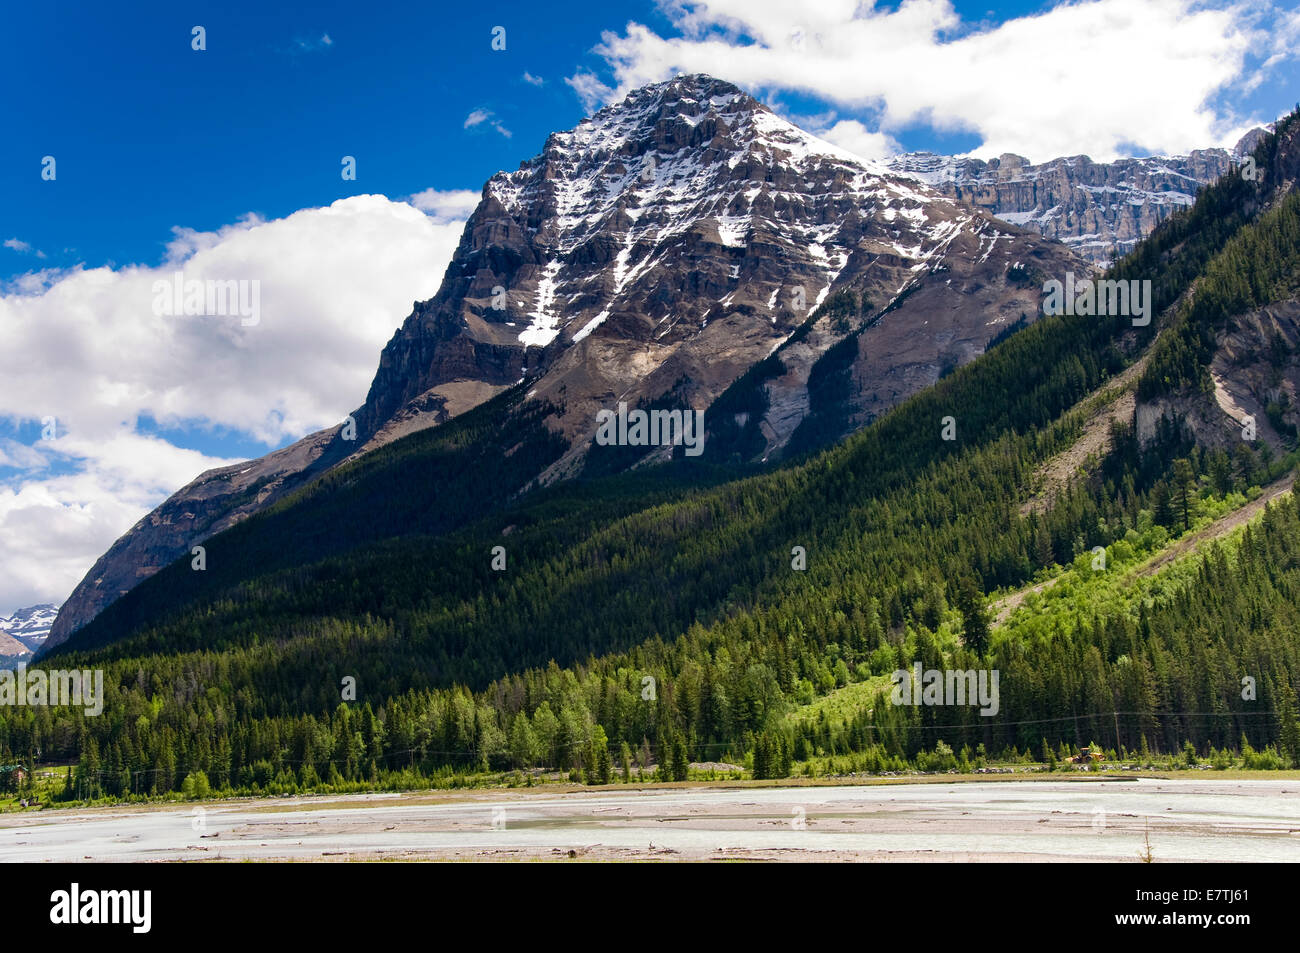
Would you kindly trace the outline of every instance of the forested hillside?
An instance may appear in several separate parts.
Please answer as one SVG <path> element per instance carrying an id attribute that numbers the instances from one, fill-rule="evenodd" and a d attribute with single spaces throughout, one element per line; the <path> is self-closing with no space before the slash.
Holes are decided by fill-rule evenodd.
<path id="1" fill-rule="evenodd" d="M 1087 599 L 1050 626 L 991 625 L 986 596 L 1048 577 L 1108 546 L 1110 572 L 1127 571 L 1132 552 L 1154 552 L 1293 468 L 1295 453 L 1244 443 L 1235 454 L 1199 449 L 1174 419 L 1143 445 L 1129 425 L 1117 426 L 1104 460 L 1057 489 L 1046 509 L 1026 508 L 1040 467 L 1079 438 L 1090 412 L 1079 403 L 1151 349 L 1139 391 L 1183 387 L 1207 358 L 1191 346 L 1231 308 L 1295 290 L 1295 195 L 1277 195 L 1284 158 L 1271 136 L 1259 148 L 1260 181 L 1224 180 L 1112 269 L 1111 277 L 1152 280 L 1164 320 L 1136 331 L 1127 317 L 1045 317 L 1017 332 L 834 448 L 767 471 L 741 474 L 709 456 L 520 494 L 521 476 L 559 449 L 522 418 L 501 430 L 507 394 L 444 428 L 405 438 L 209 541 L 203 573 L 182 559 L 121 599 L 47 660 L 50 667 L 104 667 L 108 698 L 100 718 L 65 709 L 8 708 L 0 716 L 0 759 L 80 760 L 75 792 L 113 796 L 178 790 L 201 773 L 214 788 L 291 789 L 364 782 L 408 786 L 453 773 L 543 766 L 604 782 L 622 761 L 658 762 L 663 777 L 684 777 L 688 761 L 746 760 L 756 776 L 781 776 L 811 757 L 842 757 L 845 770 L 930 765 L 943 749 L 1010 758 L 1094 741 L 1118 752 L 1272 748 L 1278 764 L 1300 758 L 1294 707 L 1300 680 L 1300 505 L 1286 495 L 1241 537 L 1132 603 Z M 875 693 L 885 676 L 919 661 L 925 668 L 998 669 L 1002 704 L 993 718 L 968 707 L 892 707 Z M 811 703 L 858 684 L 861 702 L 837 722 L 797 716 Z M 1242 676 L 1257 679 L 1257 698 L 1243 699 Z M 1291 142 L 1295 116 L 1279 124 L 1278 137 Z M 1251 290 L 1219 288 L 1244 273 Z M 740 387 L 732 399 L 746 408 L 754 390 Z"/>

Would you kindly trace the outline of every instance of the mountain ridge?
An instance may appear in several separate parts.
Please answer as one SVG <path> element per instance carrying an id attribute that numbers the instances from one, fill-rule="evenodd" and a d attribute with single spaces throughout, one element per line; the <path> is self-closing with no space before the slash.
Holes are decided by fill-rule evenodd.
<path id="1" fill-rule="evenodd" d="M 1196 540 L 1197 520 L 1238 509 L 1297 464 L 1294 441 L 1273 461 L 1244 438 L 1231 457 L 1170 418 L 1140 440 L 1133 412 L 1102 423 L 1105 439 L 1093 443 L 1099 409 L 1119 391 L 1178 410 L 1206 397 L 1217 353 L 1235 356 L 1260 311 L 1300 298 L 1300 143 L 1296 116 L 1255 152 L 1264 179 L 1221 178 L 1107 273 L 1112 280 L 1151 280 L 1157 319 L 1136 329 L 1125 315 L 1050 315 L 1014 332 L 839 443 L 808 457 L 709 485 L 692 463 L 558 484 L 513 500 L 448 534 L 424 493 L 432 465 L 459 471 L 464 458 L 442 459 L 465 427 L 492 433 L 526 383 L 449 423 L 382 448 L 212 540 L 208 575 L 174 562 L 100 615 L 60 657 L 103 666 L 113 709 L 149 715 L 101 723 L 70 710 L 39 739 L 56 756 L 72 759 L 87 732 L 105 753 L 105 791 L 117 795 L 138 765 L 156 764 L 154 793 L 180 788 L 187 769 L 210 772 L 214 785 L 252 791 L 415 785 L 540 766 L 600 785 L 599 765 L 612 750 L 654 750 L 659 761 L 735 760 L 759 778 L 790 776 L 792 762 L 832 773 L 937 770 L 986 755 L 1009 763 L 1098 740 L 1123 760 L 1177 754 L 1183 764 L 1237 750 L 1250 767 L 1300 762 L 1295 641 L 1300 563 L 1300 502 L 1283 495 L 1225 548 L 1216 545 L 1124 600 L 1119 592 L 1134 569 Z M 999 670 L 1003 687 L 998 715 L 985 719 L 963 706 L 892 706 L 871 687 L 910 667 Z M 1063 576 L 1050 617 L 1032 603 L 1002 627 L 987 620 L 985 595 Z M 850 684 L 860 686 L 850 710 L 795 725 L 786 716 Z M 1045 467 L 1077 449 L 1088 440 L 1080 467 L 1034 502 Z M 213 726 L 192 745 L 180 727 L 198 718 Z M 1288 347 L 1275 355 L 1288 381 L 1299 356 Z M 1236 672 L 1257 673 L 1258 694 L 1246 698 Z M 323 554 L 312 537 L 355 536 Z M 359 687 L 355 703 L 338 703 L 343 678 Z M 817 320 L 835 320 L 838 296 L 827 297 Z"/>
<path id="2" fill-rule="evenodd" d="M 711 416 L 710 439 L 726 438 L 741 463 L 811 449 L 844 435 L 978 354 L 997 336 L 1036 318 L 1041 277 L 1087 266 L 1066 248 L 818 139 L 783 120 L 732 84 L 697 74 L 644 88 L 566 132 L 551 134 L 541 154 L 489 179 L 436 295 L 415 308 L 385 347 L 366 401 L 354 414 L 357 440 L 348 441 L 342 423 L 250 463 L 203 474 L 143 519 L 100 558 L 65 603 L 48 638 L 51 648 L 188 548 L 262 510 L 347 462 L 428 427 L 438 426 L 527 381 L 527 397 L 554 408 L 541 425 L 567 442 L 568 450 L 535 477 L 546 484 L 588 469 L 596 411 L 623 400 L 635 405 L 670 399 L 682 406 L 709 409 L 754 367 L 775 356 L 756 393 L 735 398 L 754 411 Z M 855 312 L 815 317 L 819 306 L 841 291 L 853 295 Z M 626 458 L 627 465 L 664 459 L 663 449 Z"/>
<path id="3" fill-rule="evenodd" d="M 1005 154 L 990 161 L 920 152 L 903 154 L 885 161 L 888 168 L 931 185 L 949 196 L 984 209 L 1002 219 L 1063 242 L 1101 269 L 1126 252 L 1176 210 L 1190 206 L 1200 188 L 1222 176 L 1252 150 L 1266 130 L 1261 128 L 1244 135 L 1231 150 L 1217 148 L 1194 150 L 1186 155 L 1120 159 L 1109 162 L 1095 162 L 1085 155 L 1060 157 L 1036 164 L 1019 155 Z"/>

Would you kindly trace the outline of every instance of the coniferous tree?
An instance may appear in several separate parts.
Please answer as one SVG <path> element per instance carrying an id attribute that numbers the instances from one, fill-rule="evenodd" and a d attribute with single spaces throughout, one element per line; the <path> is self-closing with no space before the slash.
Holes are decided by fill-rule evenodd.
<path id="1" fill-rule="evenodd" d="M 758 780 L 769 778 L 769 745 L 767 733 L 763 732 L 756 737 L 753 755 L 753 765 L 752 769 L 753 777 Z"/>
<path id="2" fill-rule="evenodd" d="M 1285 687 L 1280 693 L 1281 697 L 1278 714 L 1278 740 L 1279 748 L 1289 760 L 1292 767 L 1300 766 L 1300 721 L 1297 721 L 1295 705 L 1292 692 Z"/>
<path id="3" fill-rule="evenodd" d="M 1152 492 L 1152 502 L 1153 518 L 1156 524 L 1166 527 L 1171 527 L 1175 521 L 1175 516 L 1168 484 L 1163 480 L 1158 480 L 1155 485 Z"/>
<path id="4" fill-rule="evenodd" d="M 1241 487 L 1244 489 L 1254 484 L 1256 470 L 1256 461 L 1254 451 L 1248 443 L 1242 442 L 1235 447 L 1233 454 Z"/>
<path id="5" fill-rule="evenodd" d="M 963 618 L 963 643 L 979 656 L 983 656 L 988 650 L 990 634 L 990 626 L 987 609 L 982 596 L 971 578 L 967 577 L 958 584 L 957 595 L 957 606 Z"/>
<path id="6" fill-rule="evenodd" d="M 1233 485 L 1231 460 L 1223 449 L 1217 449 L 1210 457 L 1209 467 L 1211 482 L 1218 494 L 1222 496 L 1230 492 Z"/>
<path id="7" fill-rule="evenodd" d="M 674 781 L 684 781 L 689 779 L 689 759 L 684 738 L 680 735 L 675 735 L 672 750 L 672 776 Z"/>
<path id="8" fill-rule="evenodd" d="M 1179 459 L 1174 462 L 1171 502 L 1181 520 L 1184 531 L 1190 528 L 1190 515 L 1195 495 L 1195 489 L 1196 477 L 1190 462 L 1186 459 Z"/>

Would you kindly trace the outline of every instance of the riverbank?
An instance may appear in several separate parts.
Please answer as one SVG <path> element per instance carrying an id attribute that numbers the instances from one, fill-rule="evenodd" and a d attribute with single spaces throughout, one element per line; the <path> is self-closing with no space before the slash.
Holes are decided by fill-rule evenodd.
<path id="1" fill-rule="evenodd" d="M 1117 778 L 885 780 L 856 785 L 744 783 L 525 789 L 257 799 L 110 807 L 0 817 L 0 861 L 487 860 L 1035 861 L 1137 862 L 1148 848 L 1153 861 L 1293 861 L 1300 853 L 1300 778 Z"/>

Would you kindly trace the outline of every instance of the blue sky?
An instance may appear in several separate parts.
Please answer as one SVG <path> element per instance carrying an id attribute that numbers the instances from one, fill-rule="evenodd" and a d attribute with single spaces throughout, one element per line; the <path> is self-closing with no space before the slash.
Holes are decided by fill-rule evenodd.
<path id="1" fill-rule="evenodd" d="M 16 238 L 47 254 L 42 266 L 159 261 L 173 225 L 212 230 L 252 211 L 271 218 L 361 192 L 407 195 L 429 187 L 478 189 L 486 178 L 538 152 L 548 132 L 573 126 L 586 112 L 565 79 L 581 68 L 608 73 L 592 50 L 603 30 L 620 30 L 631 19 L 669 36 L 676 32 L 655 3 L 596 4 L 557 0 L 548 3 L 432 4 L 314 3 L 299 11 L 264 3 L 138 3 L 127 17 L 104 3 L 11 4 L 0 40 L 0 74 L 11 93 L 1 109 L 6 141 L 0 157 L 5 239 Z M 1294 64 L 1236 102 L 1241 115 L 1272 116 L 1300 99 Z M 956 152 L 976 147 L 979 135 L 912 123 L 898 138 L 906 148 Z M 1051 8 L 1049 3 L 959 3 L 953 4 L 967 31 Z M 827 107 L 814 96 L 789 91 L 779 100 L 794 115 L 815 115 Z M 0 277 L 22 273 L 35 262 L 12 250 L 0 248 Z M 42 187 L 38 162 L 45 154 L 57 157 L 58 188 Z M 490 110 L 509 138 L 487 123 L 466 130 L 462 124 L 474 110 Z M 358 159 L 358 180 L 342 182 L 338 170 L 344 154 Z M 198 23 L 207 29 L 207 51 L 190 50 L 191 28 Z M 506 26 L 506 51 L 491 50 L 491 29 Z M 842 111 L 842 115 L 870 119 L 873 109 Z M 522 77 L 525 72 L 544 81 L 536 87 Z"/>
<path id="2" fill-rule="evenodd" d="M 825 0 L 802 9 L 786 0 L 616 3 L 319 3 L 289 8 L 262 3 L 134 3 L 126 11 L 101 3 L 10 4 L 0 38 L 0 76 L 9 92 L 0 107 L 0 343 L 7 377 L 0 384 L 0 615 L 33 601 L 59 601 L 108 544 L 160 500 L 207 467 L 264 453 L 333 422 L 361 402 L 381 348 L 417 299 L 432 295 L 483 180 L 538 153 L 546 137 L 637 86 L 681 72 L 706 71 L 746 87 L 786 117 L 867 157 L 917 149 L 988 154 L 1017 150 L 1037 161 L 1064 154 L 1153 154 L 1227 143 L 1255 122 L 1274 118 L 1300 101 L 1300 14 L 1293 3 L 1240 6 L 1179 0 L 1094 0 L 1001 4 L 914 0 L 903 4 Z M 262 278 L 270 319 L 259 328 L 174 326 L 147 316 L 149 281 L 183 266 L 187 273 Z M 56 158 L 56 180 L 41 180 L 42 157 Z M 339 175 L 344 155 L 358 163 L 355 182 Z M 56 441 L 41 440 L 46 417 L 58 419 Z M 191 49 L 195 25 L 204 27 L 206 50 Z M 505 50 L 493 50 L 493 28 L 505 27 Z"/>
<path id="3" fill-rule="evenodd" d="M 5 228 L 48 255 L 47 264 L 157 262 L 174 224 L 211 230 L 253 211 L 270 218 L 365 191 L 404 196 L 429 187 L 476 188 L 497 169 L 512 168 L 537 151 L 549 131 L 575 124 L 583 107 L 562 79 L 598 37 L 598 25 L 579 3 L 411 4 L 323 3 L 295 12 L 274 3 L 143 3 L 127 18 L 115 6 L 100 3 L 11 5 L 0 47 L 0 72 L 8 89 L 26 92 L 6 97 L 5 146 L 0 153 Z M 508 139 L 488 127 L 465 130 L 465 117 L 478 108 L 492 109 L 512 135 Z M 41 188 L 39 161 L 44 154 L 57 157 L 58 188 Z M 346 154 L 358 159 L 358 180 L 342 181 L 339 161 Z M 207 51 L 191 50 L 191 27 L 199 23 L 207 29 Z M 505 52 L 491 51 L 491 28 L 507 25 Z M 1 259 L 0 274 L 12 274 L 28 264 L 12 253 Z M 551 80 L 539 89 L 521 78 L 525 70 Z M 645 18 L 649 9 L 637 4 L 631 14 Z"/>

